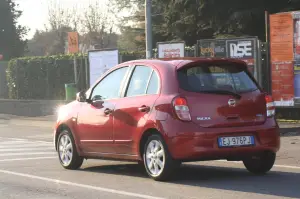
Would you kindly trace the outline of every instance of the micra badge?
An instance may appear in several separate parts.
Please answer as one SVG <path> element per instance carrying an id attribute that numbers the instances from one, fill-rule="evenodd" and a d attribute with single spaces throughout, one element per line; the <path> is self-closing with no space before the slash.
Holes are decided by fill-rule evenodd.
<path id="1" fill-rule="evenodd" d="M 200 121 L 206 121 L 211 120 L 211 117 L 197 117 L 197 120 Z"/>

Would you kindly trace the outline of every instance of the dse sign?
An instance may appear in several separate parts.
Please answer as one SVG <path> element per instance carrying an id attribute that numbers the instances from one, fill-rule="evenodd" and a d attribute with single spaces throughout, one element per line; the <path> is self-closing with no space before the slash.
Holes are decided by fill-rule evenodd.
<path id="1" fill-rule="evenodd" d="M 253 74 L 254 74 L 254 76 L 257 71 L 255 70 L 256 60 L 256 49 L 255 51 L 256 46 L 255 39 L 236 39 L 232 40 L 228 40 L 226 41 L 227 49 L 227 56 L 228 58 L 239 59 L 244 61 L 247 63 L 249 71 Z"/>
<path id="2" fill-rule="evenodd" d="M 253 42 L 251 41 L 240 41 L 242 42 L 236 41 L 238 42 L 229 42 L 229 46 L 230 56 L 232 58 L 240 58 L 249 57 L 253 57 Z"/>

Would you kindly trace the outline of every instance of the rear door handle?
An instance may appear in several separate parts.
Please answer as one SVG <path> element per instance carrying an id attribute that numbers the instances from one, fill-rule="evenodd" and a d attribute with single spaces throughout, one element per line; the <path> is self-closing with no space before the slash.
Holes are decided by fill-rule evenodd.
<path id="1" fill-rule="evenodd" d="M 108 108 L 104 110 L 105 115 L 108 115 L 112 113 L 114 111 Z"/>
<path id="2" fill-rule="evenodd" d="M 144 106 L 139 107 L 138 110 L 141 112 L 149 112 L 150 111 L 150 107 L 144 105 Z"/>

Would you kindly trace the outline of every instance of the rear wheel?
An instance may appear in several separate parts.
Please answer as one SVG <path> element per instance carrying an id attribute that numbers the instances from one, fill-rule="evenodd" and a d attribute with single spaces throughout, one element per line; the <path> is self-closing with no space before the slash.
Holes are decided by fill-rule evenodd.
<path id="1" fill-rule="evenodd" d="M 258 175 L 264 174 L 270 171 L 272 168 L 275 162 L 276 158 L 276 153 L 269 152 L 261 155 L 255 156 L 250 157 L 243 160 L 243 162 L 248 171 L 255 174 L 260 174 Z"/>
<path id="2" fill-rule="evenodd" d="M 63 130 L 60 134 L 58 140 L 58 144 L 57 142 L 59 160 L 62 166 L 66 169 L 75 170 L 81 167 L 81 166 L 83 162 L 83 158 L 79 156 L 77 151 L 73 136 L 72 135 L 68 130 Z"/>
<path id="3" fill-rule="evenodd" d="M 148 138 L 148 140 L 144 147 L 143 157 L 144 161 L 144 165 L 147 172 L 149 176 L 155 180 L 159 181 L 163 181 L 168 180 L 171 175 L 174 171 L 174 170 L 180 166 L 180 163 L 172 159 L 172 158 L 162 138 L 158 135 L 153 135 Z"/>

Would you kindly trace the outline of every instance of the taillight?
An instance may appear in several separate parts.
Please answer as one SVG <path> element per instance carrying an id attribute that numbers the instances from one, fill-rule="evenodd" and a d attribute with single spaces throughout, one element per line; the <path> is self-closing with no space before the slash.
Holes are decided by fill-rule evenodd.
<path id="1" fill-rule="evenodd" d="M 186 99 L 181 97 L 178 97 L 174 99 L 173 104 L 176 114 L 179 119 L 183 121 L 191 121 L 191 117 L 187 103 L 187 100 Z"/>
<path id="2" fill-rule="evenodd" d="M 265 98 L 266 102 L 267 116 L 267 117 L 271 117 L 275 116 L 275 104 L 272 98 L 272 96 L 268 95 L 266 95 Z"/>

